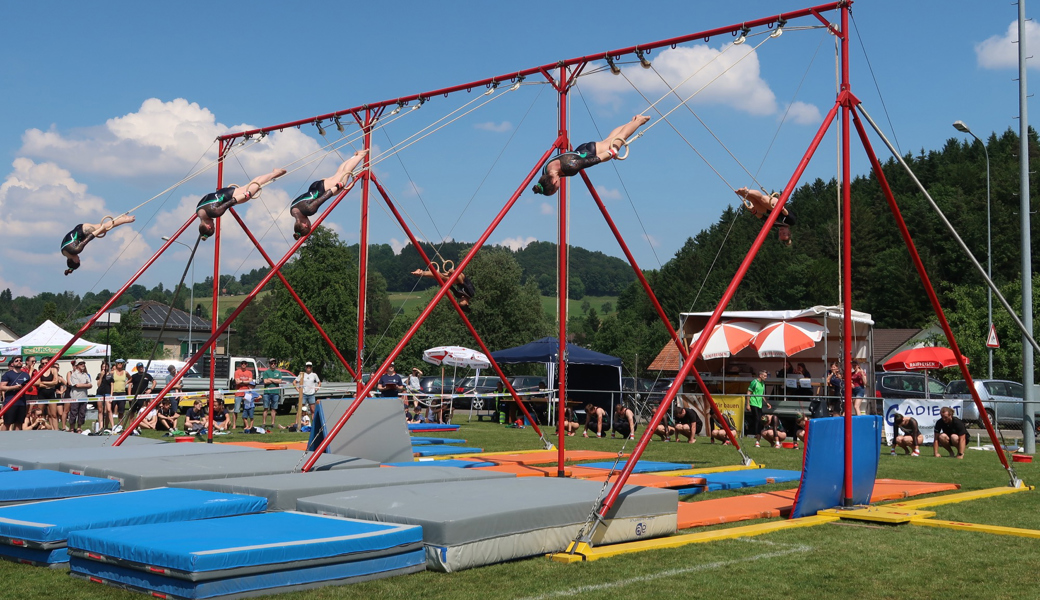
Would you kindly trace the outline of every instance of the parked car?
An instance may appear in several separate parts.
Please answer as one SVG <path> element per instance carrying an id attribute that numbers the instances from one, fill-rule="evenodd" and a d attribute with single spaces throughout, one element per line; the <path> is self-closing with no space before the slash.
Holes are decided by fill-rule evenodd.
<path id="1" fill-rule="evenodd" d="M 876 405 L 874 414 L 883 414 L 883 399 L 922 399 L 926 398 L 925 389 L 926 381 L 924 373 L 914 372 L 891 371 L 877 373 L 875 379 L 875 389 Z M 927 397 L 931 399 L 945 399 L 946 385 L 935 378 L 927 377 L 928 392 Z"/>
<path id="2" fill-rule="evenodd" d="M 983 405 L 985 411 L 992 422 L 1008 423 L 1020 426 L 1024 415 L 1023 410 L 1024 388 L 1022 384 L 1018 382 L 1001 380 L 983 380 L 975 379 L 974 383 Z M 980 416 L 965 380 L 956 380 L 949 383 L 946 388 L 946 398 L 960 399 L 964 401 L 961 417 L 965 422 L 972 421 L 981 424 Z"/>
<path id="3" fill-rule="evenodd" d="M 451 376 L 439 377 L 441 376 L 428 376 L 420 379 L 420 387 L 423 394 L 448 394 L 452 393 L 456 385 L 456 378 Z"/>
<path id="4" fill-rule="evenodd" d="M 455 398 L 453 402 L 455 408 L 471 409 L 476 411 L 487 410 L 491 405 L 486 398 L 474 397 L 477 394 L 488 394 L 496 392 L 500 379 L 498 376 L 465 377 L 455 385 L 455 392 L 469 397 Z"/>
<path id="5" fill-rule="evenodd" d="M 517 375 L 509 378 L 509 382 L 517 392 L 530 392 L 539 390 L 539 384 L 547 385 L 547 377 L 538 375 Z"/>

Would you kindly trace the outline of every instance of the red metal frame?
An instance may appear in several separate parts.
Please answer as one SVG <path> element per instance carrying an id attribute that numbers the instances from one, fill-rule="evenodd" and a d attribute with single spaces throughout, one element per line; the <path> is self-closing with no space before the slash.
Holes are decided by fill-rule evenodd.
<path id="1" fill-rule="evenodd" d="M 569 180 L 561 178 L 558 193 L 558 286 L 557 290 L 558 312 L 557 399 L 558 463 L 557 477 L 564 477 L 565 448 L 563 423 L 566 412 L 567 323 L 569 292 L 567 221 Z M 559 66 L 559 81 L 557 85 L 559 99 L 558 106 L 558 131 L 557 150 L 561 152 L 567 151 L 570 146 L 568 135 L 567 104 L 570 79 L 566 66 Z"/>
<path id="2" fill-rule="evenodd" d="M 371 158 L 370 153 L 365 156 L 363 165 L 364 169 L 362 176 L 362 195 L 360 205 L 359 273 L 358 278 L 357 323 L 357 340 L 356 357 L 357 365 L 355 377 L 356 383 L 360 384 L 363 371 L 365 347 L 365 329 L 367 309 L 367 283 L 370 181 L 368 166 Z M 376 115 L 372 110 L 366 109 L 362 120 L 357 114 L 355 118 L 364 131 L 363 142 L 365 149 L 371 149 L 371 134 Z M 377 114 L 381 114 L 383 109 L 379 109 Z"/>
<path id="3" fill-rule="evenodd" d="M 221 231 L 221 219 L 216 219 L 214 223 L 215 232 L 213 237 L 214 245 L 214 264 L 211 324 L 211 332 L 216 329 L 219 318 L 218 312 L 219 308 L 219 286 L 220 276 L 219 272 Z M 217 337 L 210 346 L 210 383 L 207 424 L 207 443 L 213 444 L 213 424 L 215 401 L 216 344 Z M 227 146 L 224 140 L 220 140 L 218 148 L 218 155 L 220 159 L 217 166 L 217 175 L 216 190 L 222 189 L 223 185 L 224 154 Z M 230 348 L 226 348 L 226 353 L 230 358 Z M 232 366 L 229 362 L 229 374 Z"/>
<path id="4" fill-rule="evenodd" d="M 844 462 L 843 502 L 844 506 L 853 506 L 853 488 L 852 399 L 851 370 L 853 329 L 851 313 L 852 309 L 852 299 L 851 284 L 852 279 L 851 222 L 851 191 L 850 130 L 849 119 L 852 99 L 849 78 L 848 46 L 846 34 L 848 30 L 848 10 L 844 7 L 841 11 L 841 27 L 839 35 L 842 41 L 840 47 L 841 69 L 841 81 L 839 95 L 841 110 L 842 180 L 842 218 L 843 244 L 842 251 L 843 343 L 842 352 L 844 387 L 844 441 L 845 445 Z"/>

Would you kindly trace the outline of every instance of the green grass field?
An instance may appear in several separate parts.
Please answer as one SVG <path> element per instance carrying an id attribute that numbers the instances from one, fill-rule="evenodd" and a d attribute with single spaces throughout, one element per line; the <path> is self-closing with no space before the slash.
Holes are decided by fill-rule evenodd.
<path id="1" fill-rule="evenodd" d="M 636 598 L 693 597 L 754 598 L 953 598 L 1022 599 L 1039 597 L 1040 543 L 1033 539 L 921 527 L 836 523 L 746 538 L 631 554 L 589 563 L 562 565 L 541 557 L 449 574 L 429 572 L 343 587 L 333 587 L 278 596 L 287 600 L 343 598 L 461 599 L 601 597 Z M 959 483 L 965 491 L 1007 485 L 1007 475 L 992 452 L 969 450 L 964 460 L 882 456 L 878 477 Z M 144 596 L 72 579 L 65 572 L 0 562 L 0 575 L 5 583 L 0 597 L 23 600 L 61 598 L 136 599 Z M 934 508 L 937 518 L 1040 529 L 1037 492 L 1026 492 Z M 455 416 L 462 430 L 442 435 L 466 440 L 468 445 L 495 451 L 540 448 L 540 442 L 532 429 L 517 430 L 486 422 L 467 422 L 465 413 Z M 700 438 L 697 444 L 653 442 L 644 455 L 645 459 L 690 463 L 700 467 L 738 463 L 736 451 Z M 751 457 L 771 468 L 799 469 L 801 451 L 748 448 Z M 621 450 L 622 440 L 584 439 L 579 436 L 566 438 L 569 449 Z M 294 441 L 305 439 L 306 434 L 275 433 L 264 436 L 233 434 L 219 440 Z M 757 488 L 700 494 L 698 500 L 791 488 L 796 484 L 778 484 Z M 1040 465 L 1016 464 L 1020 476 L 1028 483 L 1040 482 Z M 293 417 L 280 417 L 278 421 L 287 425 Z"/>
<path id="2" fill-rule="evenodd" d="M 218 298 L 218 315 L 223 317 L 228 309 L 234 309 L 241 305 L 247 296 L 246 294 L 241 295 L 229 296 L 222 296 Z M 194 300 L 196 304 L 200 304 L 208 311 L 212 309 L 212 297 L 196 297 Z M 270 293 L 269 291 L 261 291 L 257 296 L 258 299 Z"/>

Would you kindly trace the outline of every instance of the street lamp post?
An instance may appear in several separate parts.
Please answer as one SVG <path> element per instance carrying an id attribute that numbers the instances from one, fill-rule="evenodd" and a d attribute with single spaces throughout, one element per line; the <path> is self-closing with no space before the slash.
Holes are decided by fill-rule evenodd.
<path id="1" fill-rule="evenodd" d="M 192 343 L 192 328 L 194 316 L 194 287 L 195 283 L 194 270 L 194 259 L 191 262 L 191 272 L 192 281 L 190 293 L 189 309 L 187 312 L 189 317 L 188 346 L 188 356 L 192 355 L 194 351 Z M 182 242 L 176 240 L 172 240 L 173 242 L 181 245 L 191 250 L 190 246 Z M 170 237 L 164 236 L 161 238 L 165 241 L 170 241 Z"/>
<path id="2" fill-rule="evenodd" d="M 962 121 L 958 120 L 953 123 L 954 128 L 961 132 L 971 135 L 976 141 L 980 143 L 985 153 L 987 176 L 987 199 L 986 203 L 987 225 L 987 274 L 992 281 L 992 247 L 990 197 L 990 161 L 988 155 L 988 150 L 986 144 L 971 131 Z M 993 326 L 992 289 L 987 286 L 988 316 L 987 340 Z M 993 379 L 993 348 L 988 348 L 988 379 Z"/>

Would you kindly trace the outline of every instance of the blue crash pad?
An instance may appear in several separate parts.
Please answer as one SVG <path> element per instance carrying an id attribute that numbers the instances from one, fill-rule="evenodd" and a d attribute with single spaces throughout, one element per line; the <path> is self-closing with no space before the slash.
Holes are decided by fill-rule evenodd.
<path id="1" fill-rule="evenodd" d="M 416 437 L 414 436 L 410 438 L 413 446 L 421 445 L 442 444 L 464 444 L 467 440 L 462 439 L 427 437 Z"/>
<path id="2" fill-rule="evenodd" d="M 640 460 L 636 464 L 631 473 L 652 473 L 657 472 L 690 469 L 692 465 L 686 464 L 664 462 L 646 461 Z M 614 463 L 612 462 L 598 462 L 574 465 L 580 467 L 603 469 L 609 470 L 614 467 Z M 627 461 L 619 461 L 617 465 L 616 469 L 620 471 L 626 466 Z"/>
<path id="3" fill-rule="evenodd" d="M 799 481 L 801 475 L 801 471 L 772 469 L 749 469 L 737 471 L 703 474 L 688 476 L 694 478 L 704 478 L 706 486 L 694 486 L 677 490 L 682 495 L 694 494 L 706 491 L 714 491 L 752 487 L 774 483 L 779 483 Z"/>
<path id="4" fill-rule="evenodd" d="M 249 568 L 254 572 L 283 570 L 288 563 L 299 568 L 315 562 L 329 563 L 355 561 L 391 551 L 395 554 L 422 548 L 422 529 L 418 526 L 375 522 L 292 512 L 280 512 L 246 515 L 179 523 L 158 523 L 72 532 L 68 541 L 70 555 L 154 572 L 158 569 L 173 571 L 167 575 L 195 580 L 214 579 L 236 574 L 227 572 Z"/>
<path id="5" fill-rule="evenodd" d="M 23 502 L 111 493 L 119 491 L 120 485 L 118 481 L 47 470 L 7 472 L 0 477 L 0 503 Z"/>
<path id="6" fill-rule="evenodd" d="M 801 480 L 790 517 L 795 518 L 814 515 L 820 510 L 836 507 L 843 504 L 844 460 L 845 443 L 843 417 L 830 417 L 810 420 L 807 431 Z M 881 416 L 863 415 L 852 417 L 852 504 L 869 504 L 880 458 Z"/>
<path id="7" fill-rule="evenodd" d="M 455 446 L 418 446 L 412 448 L 414 454 L 421 457 L 438 456 L 462 454 L 478 453 L 484 451 L 480 448 Z"/>

